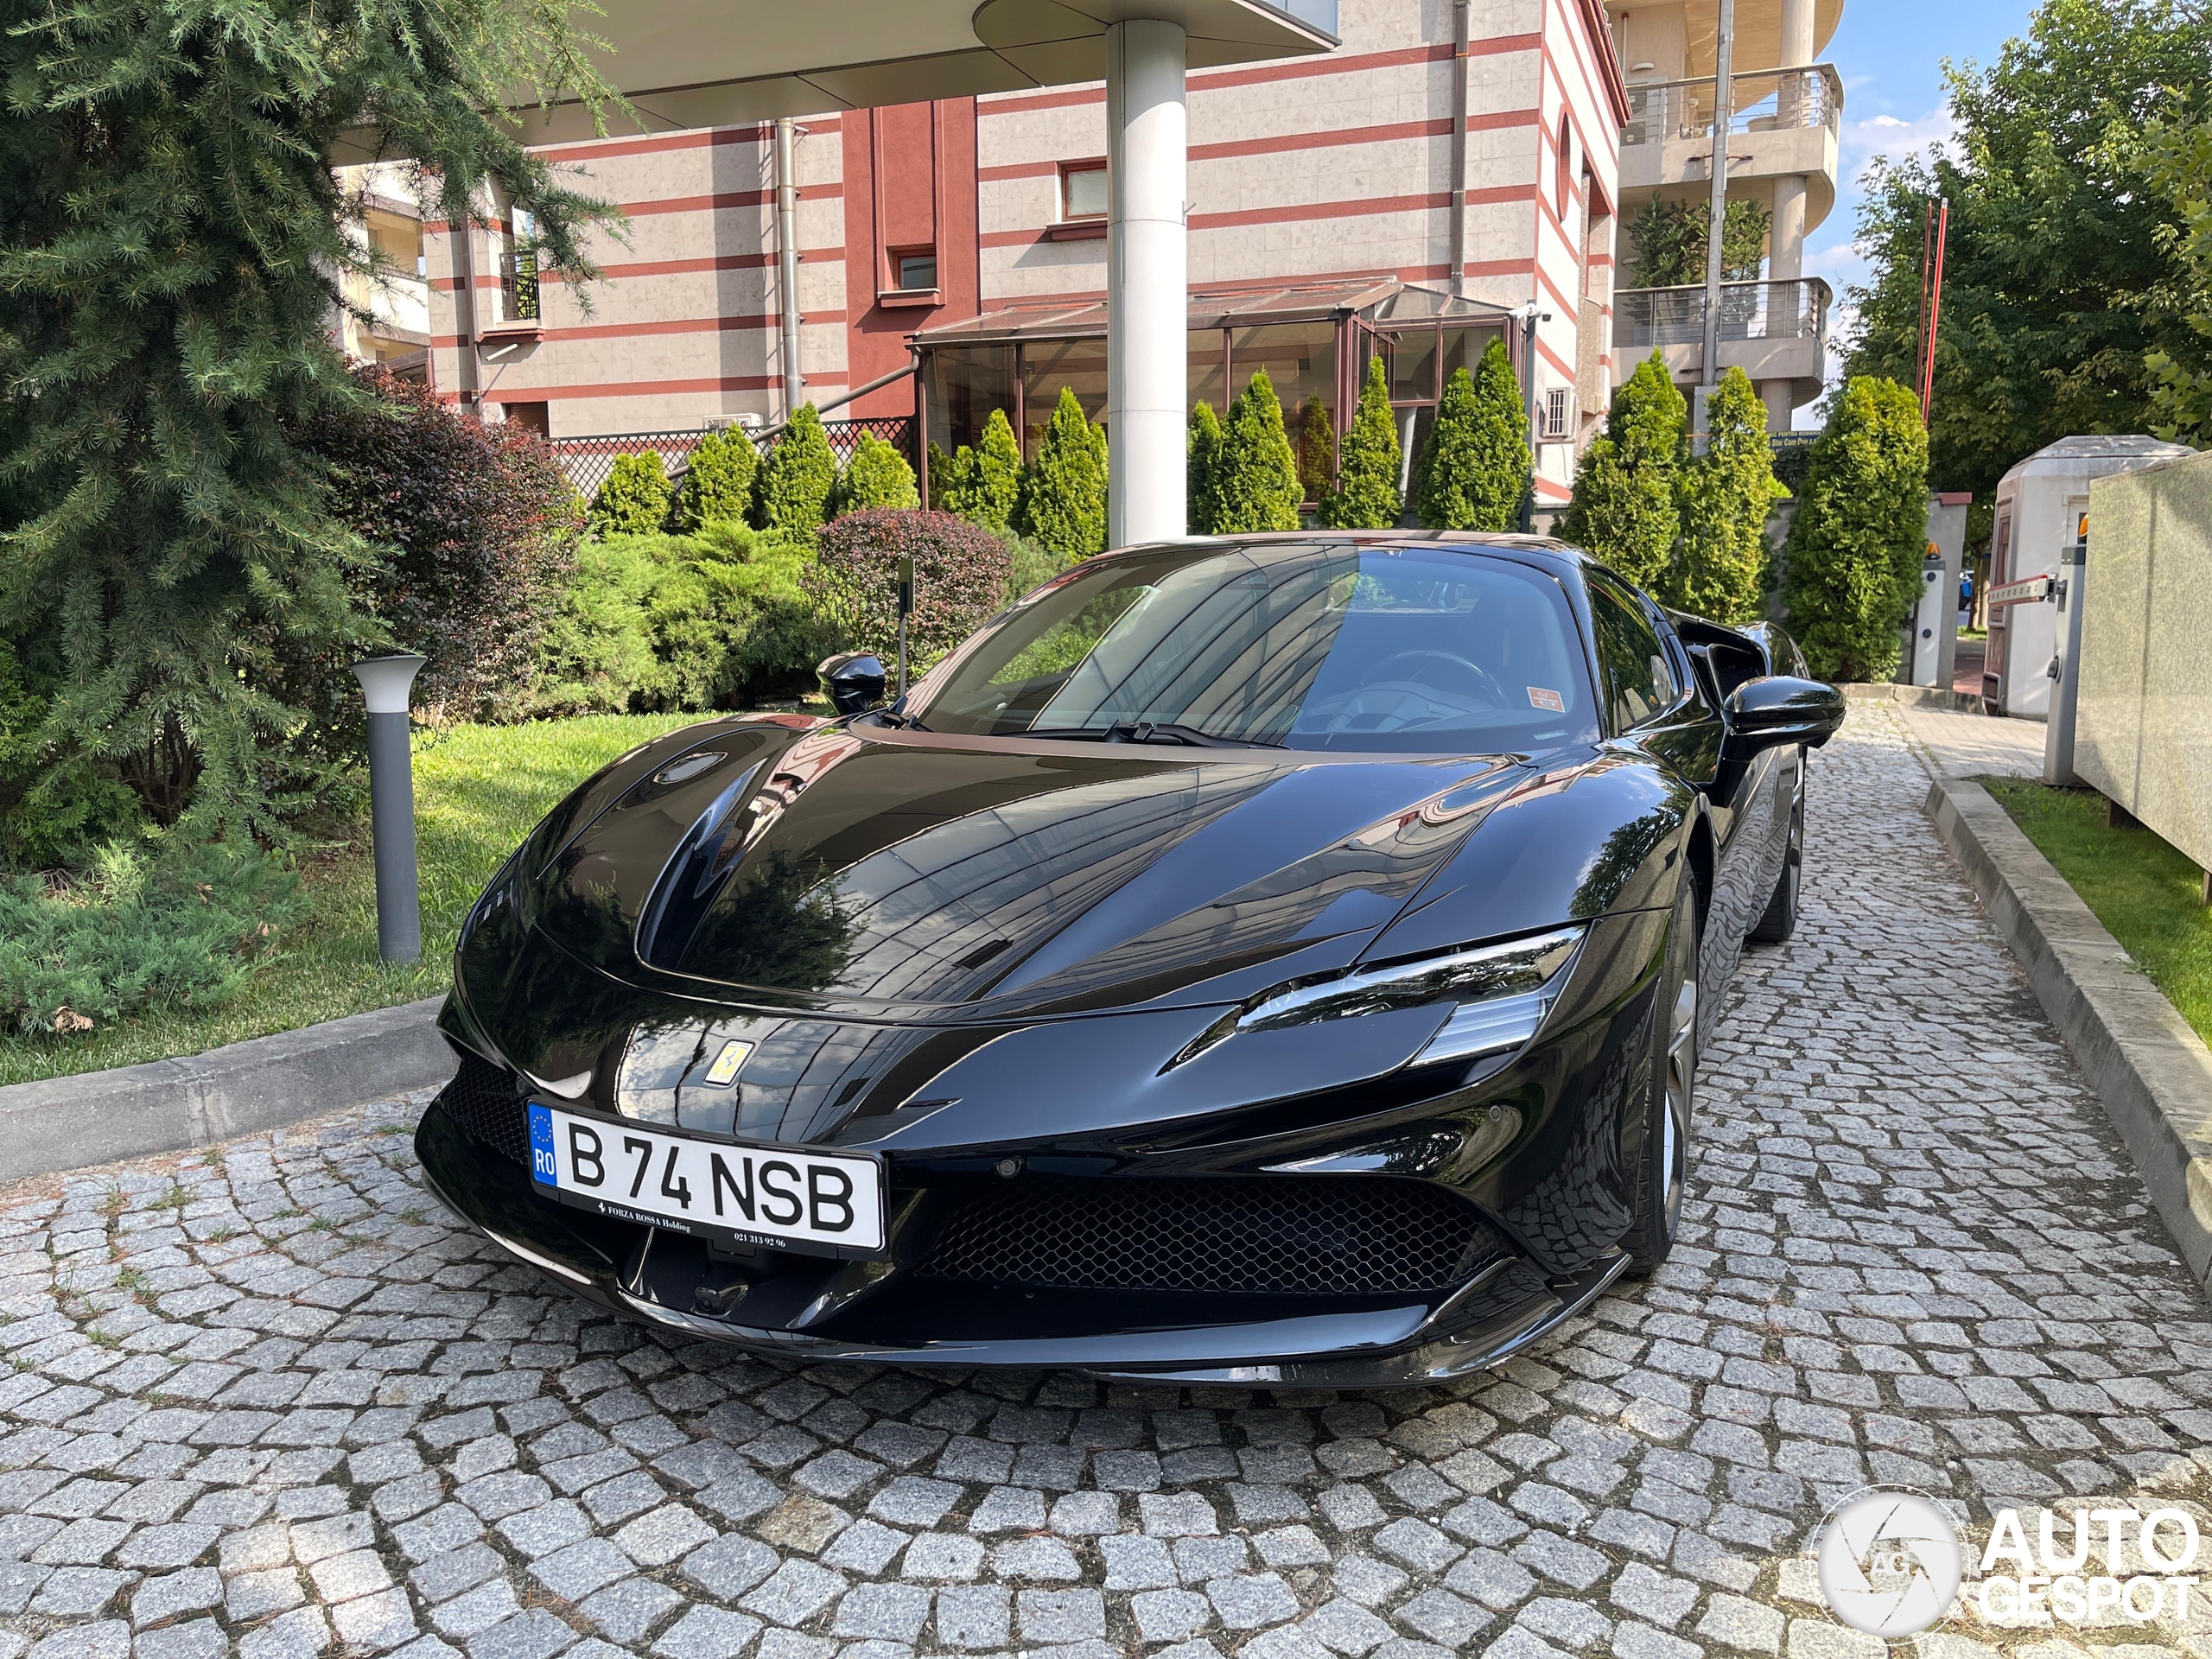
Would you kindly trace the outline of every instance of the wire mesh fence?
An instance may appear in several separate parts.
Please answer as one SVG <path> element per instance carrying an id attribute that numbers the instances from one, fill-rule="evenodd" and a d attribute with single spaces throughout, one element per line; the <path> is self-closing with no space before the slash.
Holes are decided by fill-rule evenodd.
<path id="1" fill-rule="evenodd" d="M 687 467 L 690 454 L 711 428 L 559 437 L 550 440 L 551 447 L 569 480 L 588 501 L 596 493 L 621 455 L 657 452 L 671 477 Z M 901 415 L 823 421 L 823 430 L 842 467 L 865 435 L 872 435 L 899 450 L 912 464 L 916 464 L 913 416 Z M 763 441 L 741 428 L 732 429 L 753 440 L 764 456 L 772 450 L 780 436 Z"/>

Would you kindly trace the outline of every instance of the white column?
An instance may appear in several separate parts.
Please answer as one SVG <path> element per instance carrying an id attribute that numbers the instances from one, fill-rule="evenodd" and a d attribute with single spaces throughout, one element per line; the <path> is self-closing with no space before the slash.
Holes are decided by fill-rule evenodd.
<path id="1" fill-rule="evenodd" d="M 1107 30 L 1109 391 L 1109 467 L 1108 545 L 1114 547 L 1185 535 L 1187 327 L 1185 31 L 1176 22 L 1135 20 L 1111 24 Z"/>
<path id="2" fill-rule="evenodd" d="M 1796 281 L 1803 276 L 1803 252 L 1806 231 L 1806 179 L 1802 175 L 1782 175 L 1773 181 L 1772 213 L 1769 245 L 1769 279 L 1774 282 Z"/>
<path id="3" fill-rule="evenodd" d="M 1785 68 L 1813 63 L 1815 26 L 1815 0 L 1783 0 L 1780 23 L 1781 36 L 1779 66 Z"/>

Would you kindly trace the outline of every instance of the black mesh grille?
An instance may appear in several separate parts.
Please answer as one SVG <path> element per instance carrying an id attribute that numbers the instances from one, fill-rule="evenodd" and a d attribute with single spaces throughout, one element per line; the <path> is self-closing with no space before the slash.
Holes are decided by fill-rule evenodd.
<path id="1" fill-rule="evenodd" d="M 435 1105 L 444 1109 L 456 1125 L 477 1141 L 525 1167 L 529 1162 L 527 1116 L 524 1099 L 512 1074 L 474 1054 L 464 1054 L 456 1075 L 437 1097 Z"/>
<path id="2" fill-rule="evenodd" d="M 1387 1178 L 1281 1175 L 1277 1177 L 1060 1180 L 1033 1179 L 963 1197 L 941 1228 L 925 1274 L 942 1279 L 1043 1287 L 1243 1294 L 1363 1295 L 1447 1290 L 1463 1283 L 1480 1264 L 1503 1251 L 1497 1236 L 1467 1203 L 1427 1183 Z"/>

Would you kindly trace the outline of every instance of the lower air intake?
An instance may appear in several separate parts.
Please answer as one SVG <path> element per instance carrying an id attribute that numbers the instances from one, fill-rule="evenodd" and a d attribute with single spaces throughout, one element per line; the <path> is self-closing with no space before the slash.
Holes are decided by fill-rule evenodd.
<path id="1" fill-rule="evenodd" d="M 1482 1263 L 1506 1252 L 1502 1240 L 1468 1203 L 1428 1183 L 1387 1177 L 1264 1176 L 1258 1177 L 1064 1180 L 1036 1178 L 959 1198 L 939 1231 L 924 1275 L 944 1280 L 1033 1287 L 1264 1294 L 1357 1296 L 1442 1292 L 1462 1285 Z"/>
<path id="2" fill-rule="evenodd" d="M 528 1130 L 525 1102 L 514 1075 L 476 1055 L 464 1052 L 457 1073 L 434 1102 L 434 1109 L 442 1109 L 457 1127 L 488 1147 L 519 1165 L 529 1166 Z"/>

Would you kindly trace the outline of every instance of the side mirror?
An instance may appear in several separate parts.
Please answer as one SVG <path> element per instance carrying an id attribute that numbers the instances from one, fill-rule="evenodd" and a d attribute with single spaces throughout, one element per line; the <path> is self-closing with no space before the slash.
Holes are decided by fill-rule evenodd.
<path id="1" fill-rule="evenodd" d="M 1728 694 L 1721 707 L 1731 753 L 1740 760 L 1768 748 L 1801 744 L 1812 748 L 1825 744 L 1843 721 L 1846 706 L 1842 693 L 1832 684 L 1788 676 L 1773 676 L 1746 681 Z"/>
<path id="2" fill-rule="evenodd" d="M 817 671 L 824 691 L 840 715 L 852 715 L 863 712 L 882 702 L 888 677 L 884 664 L 873 653 L 855 651 L 831 657 L 821 664 Z"/>

